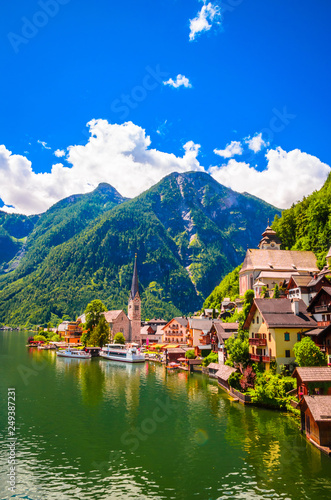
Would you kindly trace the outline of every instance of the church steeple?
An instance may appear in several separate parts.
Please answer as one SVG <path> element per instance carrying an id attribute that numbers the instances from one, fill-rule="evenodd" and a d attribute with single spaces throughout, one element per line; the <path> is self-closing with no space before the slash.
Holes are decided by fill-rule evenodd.
<path id="1" fill-rule="evenodd" d="M 139 284 L 137 268 L 137 254 L 135 254 L 134 272 L 133 273 L 132 284 L 130 294 L 130 299 L 134 299 L 137 293 L 140 298 L 139 291 Z"/>
<path id="2" fill-rule="evenodd" d="M 128 317 L 130 321 L 130 328 L 129 341 L 141 343 L 140 331 L 141 327 L 141 300 L 139 292 L 139 284 L 137 268 L 137 253 L 135 257 L 134 269 L 131 288 L 130 293 L 128 307 Z"/>

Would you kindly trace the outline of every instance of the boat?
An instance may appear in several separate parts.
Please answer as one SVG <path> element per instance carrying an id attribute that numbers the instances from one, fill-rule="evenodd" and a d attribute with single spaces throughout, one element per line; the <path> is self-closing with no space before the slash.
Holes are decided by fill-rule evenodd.
<path id="1" fill-rule="evenodd" d="M 124 362 L 133 363 L 145 362 L 145 355 L 141 353 L 139 349 L 138 350 L 136 346 L 128 347 L 122 344 L 107 344 L 100 350 L 99 356 L 108 359 L 116 361 L 120 361 Z"/>
<path id="2" fill-rule="evenodd" d="M 63 350 L 59 350 L 56 352 L 57 356 L 62 357 L 74 358 L 79 359 L 91 359 L 91 354 L 83 350 L 71 349 L 70 347 L 68 348 Z"/>
<path id="3" fill-rule="evenodd" d="M 178 369 L 180 368 L 180 364 L 179 364 L 175 362 L 172 362 L 170 363 L 165 367 L 169 370 L 173 370 Z"/>

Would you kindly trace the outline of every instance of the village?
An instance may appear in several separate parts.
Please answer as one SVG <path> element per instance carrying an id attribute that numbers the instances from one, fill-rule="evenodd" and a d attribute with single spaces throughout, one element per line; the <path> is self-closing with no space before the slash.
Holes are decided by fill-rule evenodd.
<path id="1" fill-rule="evenodd" d="M 168 322 L 159 317 L 146 321 L 141 321 L 141 303 L 136 255 L 127 315 L 123 309 L 102 312 L 109 327 L 112 340 L 117 333 L 122 335 L 127 346 L 136 346 L 145 356 L 147 361 L 164 363 L 169 370 L 200 371 L 217 380 L 220 387 L 227 391 L 232 399 L 247 405 L 256 402 L 251 394 L 257 372 L 281 377 L 290 382 L 290 389 L 286 393 L 287 400 L 301 420 L 301 430 L 314 445 L 331 456 L 331 247 L 326 257 L 326 266 L 320 271 L 317 266 L 316 258 L 313 252 L 281 250 L 281 241 L 269 224 L 263 234 L 257 249 L 248 249 L 239 276 L 239 299 L 223 298 L 220 310 L 204 309 L 191 317 L 174 317 Z M 84 313 L 75 321 L 63 321 L 54 331 L 61 339 L 57 346 L 81 347 L 86 318 Z M 245 363 L 231 355 L 231 339 L 237 340 L 239 344 L 245 344 L 244 331 L 249 345 Z M 85 345 L 85 349 L 98 356 L 100 347 Z M 313 362 L 307 361 L 313 345 Z M 241 317 L 244 321 L 232 321 L 232 317 Z M 302 347 L 300 361 L 297 349 L 298 345 Z M 239 378 L 246 383 L 238 384 Z M 242 312 L 246 306 L 246 315 Z"/>

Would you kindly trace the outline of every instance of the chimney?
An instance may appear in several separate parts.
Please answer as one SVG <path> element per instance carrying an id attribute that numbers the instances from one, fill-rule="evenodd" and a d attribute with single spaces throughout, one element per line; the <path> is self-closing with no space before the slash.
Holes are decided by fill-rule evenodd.
<path id="1" fill-rule="evenodd" d="M 299 313 L 299 299 L 297 298 L 293 298 L 295 299 L 291 299 L 291 307 L 293 314 L 297 315 L 298 317 Z"/>

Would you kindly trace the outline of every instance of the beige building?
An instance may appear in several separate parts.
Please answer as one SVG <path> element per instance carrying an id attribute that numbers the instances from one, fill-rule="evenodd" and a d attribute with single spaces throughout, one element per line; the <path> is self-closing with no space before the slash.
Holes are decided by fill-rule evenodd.
<path id="1" fill-rule="evenodd" d="M 244 261 L 242 268 L 239 273 L 239 292 L 242 297 L 248 289 L 254 289 L 256 298 L 259 297 L 263 287 L 271 290 L 277 285 L 282 286 L 289 281 L 292 275 L 311 274 L 312 276 L 319 272 L 317 265 L 316 258 L 313 252 L 307 251 L 300 251 L 280 250 L 280 240 L 275 232 L 268 226 L 263 234 L 258 249 L 248 249 Z"/>
<path id="2" fill-rule="evenodd" d="M 112 339 L 116 333 L 123 333 L 124 337 L 125 337 L 126 341 L 129 341 L 130 327 L 130 322 L 124 310 L 111 310 L 103 313 L 108 324 L 110 329 Z"/>
<path id="3" fill-rule="evenodd" d="M 162 329 L 163 331 L 162 342 L 167 343 L 173 343 L 186 344 L 187 339 L 186 338 L 188 322 L 188 319 L 184 317 L 175 317 L 165 325 Z"/>

